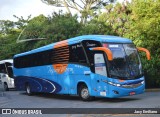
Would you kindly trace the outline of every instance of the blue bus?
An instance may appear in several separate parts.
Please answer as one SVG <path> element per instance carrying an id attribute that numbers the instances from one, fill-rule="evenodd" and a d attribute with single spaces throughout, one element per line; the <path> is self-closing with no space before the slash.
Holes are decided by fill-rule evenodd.
<path id="1" fill-rule="evenodd" d="M 104 97 L 113 98 L 134 95 L 143 93 L 145 90 L 145 81 L 142 69 L 142 66 L 138 52 L 139 51 L 145 51 L 148 61 L 150 58 L 150 54 L 148 50 L 144 48 L 136 48 L 132 41 L 128 39 L 115 36 L 101 35 L 83 35 L 85 36 L 80 36 L 69 39 L 41 47 L 24 53 L 18 54 L 14 56 L 14 68 L 13 68 L 15 80 L 15 85 L 17 90 L 25 90 L 28 95 L 31 95 L 35 92 L 43 92 L 57 94 L 63 94 L 78 95 L 83 101 L 90 100 L 94 97 Z"/>

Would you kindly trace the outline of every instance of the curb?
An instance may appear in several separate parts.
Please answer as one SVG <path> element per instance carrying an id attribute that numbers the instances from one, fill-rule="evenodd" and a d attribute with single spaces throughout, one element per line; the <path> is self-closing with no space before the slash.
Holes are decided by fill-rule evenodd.
<path id="1" fill-rule="evenodd" d="M 160 90 L 160 88 L 155 88 L 157 89 L 147 89 L 144 91 L 149 92 L 159 92 Z"/>

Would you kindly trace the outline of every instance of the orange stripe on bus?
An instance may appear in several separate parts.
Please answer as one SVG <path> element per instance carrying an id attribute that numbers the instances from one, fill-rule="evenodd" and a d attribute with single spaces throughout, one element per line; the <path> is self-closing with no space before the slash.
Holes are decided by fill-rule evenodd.
<path id="1" fill-rule="evenodd" d="M 126 80 L 119 80 L 119 82 L 124 82 Z"/>
<path id="2" fill-rule="evenodd" d="M 62 62 L 70 61 L 69 60 L 69 48 L 67 40 L 63 40 L 65 41 L 58 42 L 53 46 L 55 47 L 53 47 L 55 51 L 55 55 L 57 55 L 56 58 L 52 58 L 52 60 L 56 60 L 61 62 L 59 63 L 61 64 L 53 64 L 53 67 L 55 71 L 59 74 L 63 74 L 65 72 L 68 65 L 68 64 L 60 63 Z M 58 57 L 59 53 L 62 57 L 63 55 L 65 58 L 61 58 L 59 55 Z M 66 57 L 66 53 L 68 56 Z M 61 59 L 63 60 L 60 60 Z"/>
<path id="3" fill-rule="evenodd" d="M 67 40 L 65 40 L 63 41 L 58 42 L 54 45 L 54 49 L 57 48 L 65 46 L 68 46 L 68 44 Z"/>
<path id="4" fill-rule="evenodd" d="M 113 60 L 113 56 L 111 50 L 107 48 L 103 47 L 96 47 L 92 49 L 95 50 L 99 50 L 105 52 L 108 58 L 108 60 L 111 60 L 109 61 Z"/>
<path id="5" fill-rule="evenodd" d="M 63 49 L 65 50 L 58 51 L 60 50 L 57 51 L 56 49 L 54 53 L 56 54 L 59 53 L 68 53 L 69 55 L 68 51 L 69 53 L 69 49 L 67 50 Z"/>
<path id="6" fill-rule="evenodd" d="M 149 50 L 145 49 L 147 48 L 137 47 L 138 51 L 142 51 L 146 53 L 147 60 L 150 60 L 151 58 Z"/>

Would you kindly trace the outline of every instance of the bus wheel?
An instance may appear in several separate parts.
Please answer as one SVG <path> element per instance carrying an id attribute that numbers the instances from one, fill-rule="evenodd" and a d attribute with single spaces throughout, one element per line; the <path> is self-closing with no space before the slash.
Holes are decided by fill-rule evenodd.
<path id="1" fill-rule="evenodd" d="M 83 85 L 80 86 L 79 91 L 79 97 L 84 101 L 89 101 L 93 99 L 90 95 L 89 92 L 88 87 L 87 86 L 83 84 Z"/>
<path id="2" fill-rule="evenodd" d="M 31 96 L 32 94 L 31 89 L 29 84 L 27 84 L 26 87 L 26 92 L 28 96 Z"/>
<path id="3" fill-rule="evenodd" d="M 4 83 L 4 90 L 7 91 L 9 90 L 7 83 Z"/>

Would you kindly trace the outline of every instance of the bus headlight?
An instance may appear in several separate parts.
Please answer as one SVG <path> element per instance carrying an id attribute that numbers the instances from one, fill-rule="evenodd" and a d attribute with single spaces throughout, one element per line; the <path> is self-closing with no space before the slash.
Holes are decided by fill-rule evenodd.
<path id="1" fill-rule="evenodd" d="M 122 85 L 118 84 L 116 85 L 119 87 Z"/>
<path id="2" fill-rule="evenodd" d="M 111 82 L 107 82 L 111 85 L 120 87 L 122 85 L 115 83 Z"/>
<path id="3" fill-rule="evenodd" d="M 144 81 L 142 81 L 141 84 L 144 84 Z"/>

